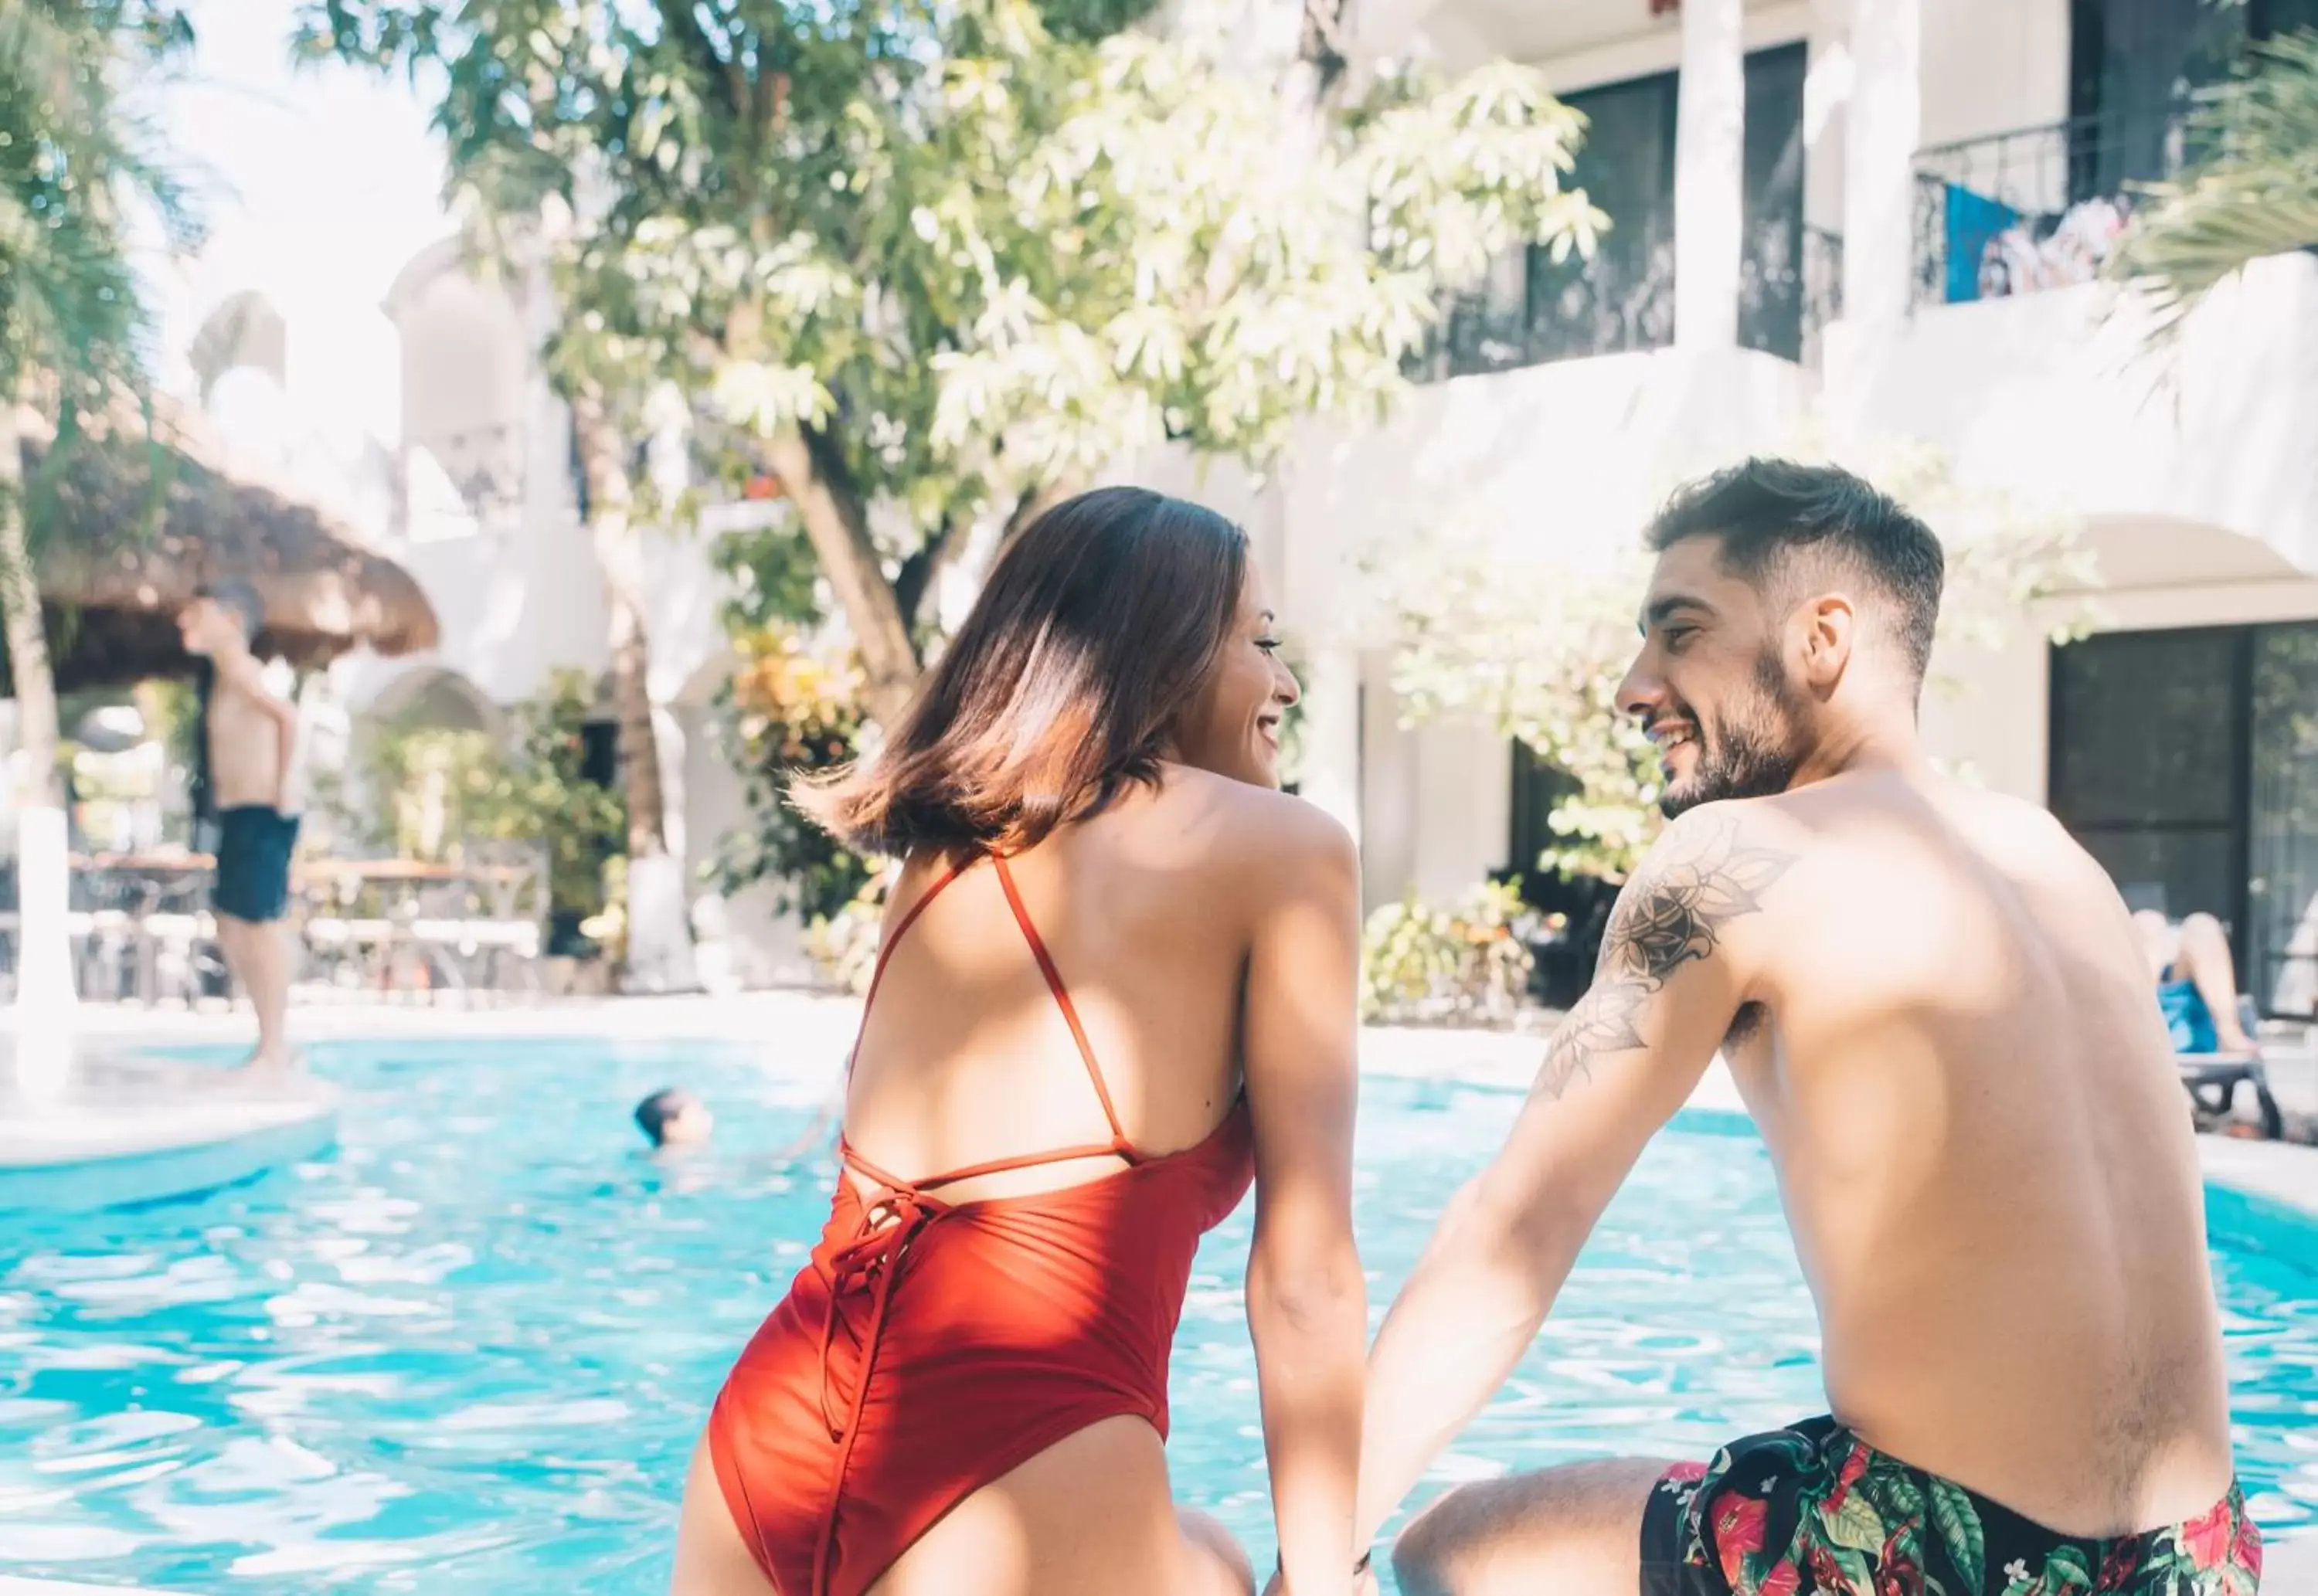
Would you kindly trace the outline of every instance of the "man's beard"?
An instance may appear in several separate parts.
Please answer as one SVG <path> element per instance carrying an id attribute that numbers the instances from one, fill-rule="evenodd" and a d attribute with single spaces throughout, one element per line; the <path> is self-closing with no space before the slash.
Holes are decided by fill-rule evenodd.
<path id="1" fill-rule="evenodd" d="M 1694 713 L 1685 712 L 1697 731 L 1698 764 L 1688 778 L 1670 783 L 1662 791 L 1659 808 L 1668 819 L 1707 802 L 1772 795 L 1786 790 L 1801 761 L 1801 712 L 1775 654 L 1767 651 L 1759 657 L 1750 683 L 1754 692 L 1738 696 L 1712 727 Z"/>

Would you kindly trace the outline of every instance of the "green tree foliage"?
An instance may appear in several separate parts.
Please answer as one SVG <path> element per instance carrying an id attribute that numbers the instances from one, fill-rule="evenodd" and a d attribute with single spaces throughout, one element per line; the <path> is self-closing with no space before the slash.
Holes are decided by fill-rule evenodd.
<path id="1" fill-rule="evenodd" d="M 103 403 L 112 397 L 112 384 L 138 374 L 144 316 L 130 256 L 130 230 L 140 205 L 170 229 L 173 242 L 189 242 L 193 233 L 177 186 L 153 153 L 159 146 L 155 131 L 122 103 L 133 78 L 165 66 L 191 46 L 191 26 L 176 7 L 156 0 L 0 0 L 0 373 L 16 399 L 35 373 L 46 379 L 55 402 Z"/>
<path id="2" fill-rule="evenodd" d="M 553 277 L 567 309 L 552 359 L 565 389 L 630 406 L 672 381 L 790 501 L 860 657 L 867 707 L 890 719 L 913 686 L 930 629 L 924 597 L 977 525 L 1014 522 L 1137 450 L 1168 440 L 1261 462 L 1280 450 L 1296 417 L 1388 402 L 1442 294 L 1523 239 L 1584 247 L 1604 220 L 1563 184 L 1581 123 L 1523 69 L 1491 66 L 1452 84 L 1393 74 L 1308 129 L 1291 128 L 1271 81 L 1226 68 L 1196 41 L 1122 28 L 1142 8 L 1113 0 L 903 0 L 837 7 L 791 0 L 312 0 L 307 46 L 408 70 L 432 85 L 457 174 L 500 216 L 548 215 Z"/>
<path id="3" fill-rule="evenodd" d="M 1476 1021 L 1503 1023 L 1513 1018 L 1526 999 L 1535 959 L 1518 932 L 1527 912 L 1515 886 L 1487 882 L 1473 889 L 1452 911 L 1427 908 L 1413 895 L 1370 913 L 1363 928 L 1361 1015 L 1369 1023 Z"/>
<path id="4" fill-rule="evenodd" d="M 131 84 L 178 57 L 191 43 L 191 28 L 177 7 L 154 0 L 0 0 L 0 596 L 33 802 L 58 802 L 54 767 L 58 735 L 56 699 L 31 558 L 40 530 L 41 483 L 22 481 L 15 407 L 31 401 L 47 411 L 58 433 L 43 471 L 59 470 L 78 438 L 77 416 L 117 403 L 140 376 L 145 318 L 130 256 L 130 233 L 139 210 L 161 225 L 172 245 L 190 242 L 194 231 L 176 186 L 153 152 L 161 146 L 152 130 L 123 103 Z"/>
<path id="5" fill-rule="evenodd" d="M 786 795 L 795 779 L 831 772 L 858 757 L 863 729 L 858 679 L 848 662 L 833 660 L 795 629 L 776 624 L 740 640 L 741 661 L 719 699 L 725 752 L 743 776 L 752 824 L 723 838 L 714 868 L 722 889 L 731 893 L 759 881 L 773 883 L 781 909 L 795 911 L 808 925 L 839 915 L 871 881 L 877 863 L 851 853 L 790 805 Z"/>
<path id="6" fill-rule="evenodd" d="M 596 914 L 606 906 L 606 865 L 621 849 L 626 820 L 619 793 L 587 776 L 585 728 L 593 713 L 594 694 L 583 672 L 558 671 L 545 690 L 513 708 L 505 737 L 481 731 L 418 727 L 382 730 L 364 755 L 364 801 L 358 811 L 341 806 L 340 819 L 366 840 L 407 857 L 457 862 L 480 843 L 532 844 L 545 854 L 551 911 L 572 920 Z"/>
<path id="7" fill-rule="evenodd" d="M 581 919 L 600 911 L 606 903 L 606 865 L 623 851 L 627 822 L 620 790 L 588 777 L 586 728 L 593 714 L 595 694 L 584 672 L 556 671 L 547 688 L 512 711 L 510 747 L 494 764 L 489 782 L 477 795 L 474 817 L 477 836 L 497 842 L 532 842 L 546 851 L 552 912 Z"/>

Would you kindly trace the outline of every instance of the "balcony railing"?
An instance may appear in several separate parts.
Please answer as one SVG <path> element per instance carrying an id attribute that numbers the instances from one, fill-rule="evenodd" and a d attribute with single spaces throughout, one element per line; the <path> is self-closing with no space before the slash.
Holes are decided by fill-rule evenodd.
<path id="1" fill-rule="evenodd" d="M 1559 361 L 1661 348 L 1672 345 L 1675 329 L 1675 252 L 1669 227 L 1641 247 L 1556 265 L 1542 248 L 1507 256 L 1480 288 L 1450 297 L 1429 345 L 1410 367 L 1419 381 L 1518 369 Z M 1816 365 L 1820 330 L 1840 312 L 1841 236 L 1822 229 L 1802 226 L 1791 214 L 1751 238 L 1738 283 L 1740 345 Z"/>
<path id="2" fill-rule="evenodd" d="M 2110 112 L 1922 150 L 1916 157 L 1915 297 L 1919 304 L 1952 303 L 2001 297 L 2094 281 L 2121 235 L 2134 202 L 2134 185 L 2178 173 L 2188 151 L 2188 103 L 2131 113 Z"/>
<path id="3" fill-rule="evenodd" d="M 1644 249 L 1604 250 L 1592 260 L 1554 263 L 1545 248 L 1529 248 L 1504 258 L 1479 288 L 1449 296 L 1429 345 L 1414 363 L 1411 374 L 1421 381 L 1519 369 L 1558 361 L 1663 347 L 1673 341 L 1673 245 L 1669 237 Z"/>

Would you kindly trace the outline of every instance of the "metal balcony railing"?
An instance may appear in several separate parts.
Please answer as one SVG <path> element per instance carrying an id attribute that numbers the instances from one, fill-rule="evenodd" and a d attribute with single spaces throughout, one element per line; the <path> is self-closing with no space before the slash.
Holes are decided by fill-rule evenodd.
<path id="1" fill-rule="evenodd" d="M 1430 342 L 1410 366 L 1411 377 L 1423 381 L 1518 369 L 1559 361 L 1661 348 L 1672 345 L 1675 329 L 1675 250 L 1669 225 L 1638 247 L 1556 265 L 1543 249 L 1507 256 L 1482 286 L 1450 297 Z M 1820 329 L 1840 313 L 1841 236 L 1826 229 L 1803 226 L 1792 214 L 1750 240 L 1738 287 L 1740 345 L 1815 365 Z"/>
<path id="2" fill-rule="evenodd" d="M 1421 381 L 1524 368 L 1556 361 L 1652 349 L 1671 344 L 1674 318 L 1672 242 L 1670 237 L 1640 249 L 1604 250 L 1591 260 L 1555 263 L 1542 247 L 1518 251 L 1501 261 L 1481 286 L 1449 296 L 1428 345 L 1412 364 L 1411 374 Z"/>
<path id="3" fill-rule="evenodd" d="M 1953 303 L 2002 297 L 2094 281 L 2121 235 L 2134 202 L 2134 186 L 2178 173 L 2189 151 L 2188 102 L 2179 102 L 2140 112 L 2108 111 L 2051 124 L 1924 149 L 1915 158 L 1915 299 L 1920 304 Z"/>

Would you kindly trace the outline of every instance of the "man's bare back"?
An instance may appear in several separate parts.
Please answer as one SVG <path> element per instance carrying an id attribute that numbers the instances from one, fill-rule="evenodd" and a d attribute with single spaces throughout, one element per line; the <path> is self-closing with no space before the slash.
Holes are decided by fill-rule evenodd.
<path id="1" fill-rule="evenodd" d="M 227 965 L 248 991 L 257 1018 L 259 1040 L 250 1062 L 260 1076 L 276 1077 L 294 1062 L 286 1034 L 286 1014 L 294 954 L 279 924 L 289 908 L 290 874 L 299 827 L 288 793 L 298 719 L 295 708 L 271 692 L 251 645 L 264 625 L 264 602 L 249 583 L 229 579 L 207 587 L 180 614 L 180 632 L 188 653 L 206 660 L 209 669 L 204 722 L 209 814 L 216 831 L 217 875 L 210 896 Z"/>
<path id="2" fill-rule="evenodd" d="M 1845 776 L 1737 805 L 1718 821 L 1730 857 L 1699 861 L 1708 880 L 1773 875 L 1756 912 L 1730 914 L 1720 931 L 1751 975 L 1725 1059 L 1772 1152 L 1788 1217 L 1821 1317 L 1828 1390 L 1835 1414 L 1878 1448 L 1971 1486 L 2062 1532 L 2101 1537 L 2194 1516 L 2221 1497 L 2231 1480 L 2225 1391 L 2192 1134 L 2131 925 L 2107 878 L 2045 812 L 1943 781 L 1877 774 Z"/>
<path id="3" fill-rule="evenodd" d="M 1690 486 L 1652 524 L 1657 564 L 1639 609 L 1640 643 L 1617 698 L 1659 749 L 1667 828 L 1622 889 L 1590 990 L 1559 1026 L 1537 1083 L 1496 1160 L 1460 1195 L 1387 1321 L 1372 1357 L 1360 1523 L 1372 1529 L 1507 1375 L 1542 1323 L 1594 1225 L 1652 1134 L 1684 1105 L 1714 1055 L 1724 1057 L 1765 1140 L 1819 1316 L 1830 1415 L 1733 1439 L 1710 1465 L 1619 1458 L 1459 1489 L 1425 1512 L 1395 1553 L 1406 1596 L 1486 1596 L 1547 1589 L 1670 1596 L 1885 1592 L 2008 1596 L 2087 1587 L 2251 1596 L 2260 1544 L 2231 1475 L 2223 1354 L 2188 1122 L 2138 940 L 2114 886 L 2049 816 L 1936 776 L 1917 733 L 1945 569 L 1937 538 L 1901 507 L 1840 470 L 1756 460 Z"/>

